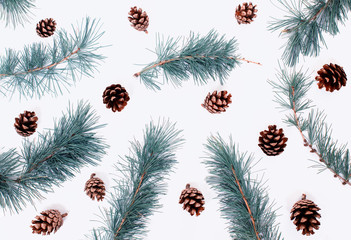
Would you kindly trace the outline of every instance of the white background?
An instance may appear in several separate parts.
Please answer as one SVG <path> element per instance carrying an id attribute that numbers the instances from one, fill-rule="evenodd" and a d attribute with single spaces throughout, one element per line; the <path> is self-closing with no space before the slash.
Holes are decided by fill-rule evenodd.
<path id="1" fill-rule="evenodd" d="M 39 100 L 20 100 L 16 97 L 10 98 L 1 97 L 0 144 L 2 151 L 12 148 L 20 149 L 22 139 L 13 128 L 14 118 L 25 110 L 35 111 L 39 117 L 38 133 L 53 127 L 53 120 L 58 119 L 67 108 L 69 101 L 75 104 L 81 99 L 88 100 L 101 118 L 100 122 L 109 124 L 99 133 L 105 137 L 110 146 L 99 167 L 85 168 L 73 179 L 54 189 L 54 193 L 46 194 L 46 200 L 36 201 L 36 208 L 30 205 L 18 215 L 1 214 L 0 221 L 1 240 L 23 239 L 27 240 L 36 239 L 75 240 L 82 239 L 93 228 L 101 225 L 91 220 L 99 220 L 99 207 L 107 206 L 107 201 L 100 203 L 90 200 L 83 191 L 85 182 L 93 171 L 105 181 L 107 189 L 111 189 L 114 171 L 112 166 L 118 162 L 118 156 L 128 154 L 129 141 L 135 138 L 140 139 L 144 127 L 150 120 L 165 117 L 177 123 L 178 128 L 183 129 L 186 143 L 177 153 L 179 163 L 176 170 L 171 176 L 167 195 L 160 198 L 163 206 L 149 221 L 147 240 L 230 239 L 225 221 L 221 219 L 215 194 L 205 182 L 207 171 L 202 163 L 205 155 L 203 145 L 210 133 L 220 133 L 227 139 L 231 133 L 234 140 L 240 144 L 241 151 L 253 152 L 258 163 L 255 168 L 256 173 L 266 178 L 270 199 L 276 202 L 280 230 L 286 240 L 307 239 L 329 240 L 340 239 L 350 239 L 348 218 L 350 211 L 351 186 L 344 186 L 327 171 L 317 175 L 318 170 L 310 167 L 316 158 L 303 147 L 301 138 L 296 129 L 286 126 L 282 121 L 284 115 L 273 101 L 273 91 L 267 80 L 274 80 L 282 50 L 280 46 L 286 41 L 266 29 L 271 16 L 281 17 L 282 13 L 270 1 L 256 0 L 259 17 L 250 25 L 238 25 L 234 17 L 235 8 L 241 1 L 226 0 L 212 1 L 189 0 L 167 1 L 162 0 L 124 1 L 63 0 L 59 1 L 37 0 L 32 21 L 14 30 L 1 23 L 0 54 L 4 54 L 4 48 L 22 49 L 24 44 L 40 41 L 50 44 L 52 40 L 39 38 L 35 31 L 35 25 L 41 19 L 49 17 L 56 19 L 59 28 L 70 29 L 70 24 L 79 21 L 86 16 L 100 18 L 106 31 L 102 43 L 111 46 L 101 51 L 107 57 L 93 78 L 83 78 L 60 97 L 47 96 Z M 213 28 L 221 34 L 226 34 L 227 38 L 237 37 L 239 45 L 239 53 L 245 58 L 261 62 L 263 66 L 244 63 L 232 72 L 224 86 L 212 81 L 206 86 L 194 86 L 191 80 L 178 89 L 166 85 L 161 92 L 154 92 L 146 89 L 132 75 L 142 68 L 135 64 L 146 64 L 155 59 L 155 55 L 146 49 L 154 49 L 156 32 L 167 36 L 187 36 L 190 31 L 205 34 Z M 351 117 L 349 106 L 351 90 L 349 83 L 338 92 L 331 93 L 319 90 L 314 83 L 308 95 L 320 109 L 324 109 L 328 116 L 327 121 L 333 125 L 335 138 L 344 143 L 349 140 L 351 127 L 350 123 Z M 323 64 L 333 62 L 343 66 L 347 74 L 351 76 L 351 63 L 349 59 L 351 36 L 351 26 L 349 21 L 340 28 L 341 33 L 334 38 L 327 36 L 328 49 L 324 48 L 318 58 L 306 58 L 300 65 L 309 70 L 312 79 Z M 288 217 L 291 207 L 300 197 L 303 192 L 322 208 L 321 228 L 312 237 L 302 237 Z M 33 218 L 41 211 L 50 208 L 55 208 L 68 213 L 63 226 L 55 235 L 43 237 L 32 234 L 29 226 Z M 259 133 L 272 123 L 283 128 L 289 140 L 285 151 L 278 157 L 266 157 L 257 145 Z M 206 210 L 198 217 L 191 217 L 178 202 L 180 192 L 188 182 L 202 191 L 206 199 Z M 124 85 L 132 98 L 121 113 L 114 113 L 102 104 L 102 91 L 114 82 Z M 200 106 L 208 92 L 225 89 L 233 94 L 233 102 L 227 112 L 219 115 L 212 115 Z M 130 28 L 127 17 L 130 7 L 135 5 L 142 7 L 150 16 L 149 35 Z M 37 133 L 29 138 L 35 141 Z"/>

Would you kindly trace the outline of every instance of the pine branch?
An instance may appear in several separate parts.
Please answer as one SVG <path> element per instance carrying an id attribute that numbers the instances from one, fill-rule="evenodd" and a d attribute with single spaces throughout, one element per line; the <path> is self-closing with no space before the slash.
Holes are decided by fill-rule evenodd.
<path id="1" fill-rule="evenodd" d="M 15 27 L 20 24 L 22 25 L 29 20 L 31 12 L 30 11 L 34 6 L 34 0 L 0 0 L 0 20 L 4 20 L 6 22 L 6 26 L 11 25 Z"/>
<path id="2" fill-rule="evenodd" d="M 176 130 L 174 125 L 167 122 L 160 123 L 157 125 L 151 122 L 146 128 L 144 135 L 144 142 L 134 141 L 131 148 L 131 155 L 125 157 L 116 167 L 117 171 L 123 175 L 124 179 L 115 180 L 114 192 L 112 193 L 109 201 L 110 207 L 104 210 L 103 222 L 106 225 L 94 230 L 90 239 L 108 240 L 135 239 L 143 239 L 146 234 L 146 226 L 148 219 L 156 209 L 160 208 L 159 201 L 160 195 L 166 194 L 166 186 L 164 181 L 173 169 L 176 162 L 174 151 L 180 146 L 183 141 L 180 136 L 180 131 Z"/>
<path id="3" fill-rule="evenodd" d="M 8 48 L 5 55 L 0 58 L 0 92 L 13 94 L 16 92 L 26 97 L 40 97 L 47 93 L 54 95 L 62 92 L 62 88 L 66 88 L 74 83 L 79 75 L 91 76 L 96 69 L 99 61 L 105 58 L 96 52 L 102 47 L 98 42 L 104 33 L 100 31 L 100 25 L 98 20 L 87 18 L 77 27 L 73 27 L 73 34 L 69 34 L 64 30 L 58 30 L 53 37 L 53 42 L 52 46 L 46 46 L 42 43 L 34 43 L 28 46 L 25 46 L 24 50 L 18 52 Z"/>
<path id="4" fill-rule="evenodd" d="M 281 235 L 278 230 L 278 228 L 275 224 L 276 214 L 269 202 L 268 196 L 265 192 L 266 190 L 258 181 L 251 179 L 251 167 L 253 160 L 253 155 L 247 156 L 247 153 L 240 153 L 237 146 L 231 140 L 229 144 L 227 143 L 219 136 L 211 136 L 205 146 L 207 151 L 207 155 L 205 163 L 211 175 L 206 179 L 212 188 L 218 192 L 218 197 L 221 205 L 220 209 L 223 216 L 228 222 L 229 226 L 228 228 L 233 239 L 248 240 L 276 240 L 281 239 Z"/>
<path id="5" fill-rule="evenodd" d="M 312 83 L 306 75 L 300 71 L 298 72 L 294 71 L 289 74 L 286 69 L 281 69 L 281 73 L 276 76 L 280 79 L 278 83 L 270 82 L 275 90 L 275 100 L 284 110 L 290 110 L 293 114 L 287 116 L 286 122 L 296 127 L 301 135 L 305 147 L 309 148 L 311 153 L 315 154 L 318 157 L 319 161 L 316 167 L 320 168 L 322 172 L 327 169 L 333 173 L 334 177 L 339 179 L 344 185 L 351 185 L 350 181 L 351 175 L 351 158 L 348 150 L 345 145 L 341 145 L 331 137 L 332 133 L 331 127 L 325 122 L 326 115 L 318 110 L 312 109 L 311 100 L 306 99 L 307 93 Z M 308 116 L 305 120 L 302 115 L 304 111 L 311 109 Z"/>
<path id="6" fill-rule="evenodd" d="M 32 205 L 34 200 L 43 198 L 42 193 L 52 192 L 53 186 L 59 186 L 65 181 L 74 177 L 75 173 L 79 172 L 81 168 L 87 165 L 96 165 L 104 153 L 106 146 L 101 138 L 96 135 L 96 130 L 102 127 L 102 125 L 97 125 L 97 117 L 88 104 L 80 102 L 76 110 L 69 108 L 68 113 L 62 116 L 60 120 L 55 124 L 53 130 L 39 136 L 38 140 L 34 142 L 25 141 L 20 154 L 13 149 L 0 155 L 0 207 L 11 212 L 15 211 L 18 212 L 26 206 L 29 201 Z"/>
<path id="7" fill-rule="evenodd" d="M 187 81 L 191 76 L 194 80 L 195 84 L 206 84 L 209 78 L 215 80 L 218 78 L 222 85 L 228 76 L 230 71 L 239 65 L 239 61 L 261 65 L 260 63 L 241 58 L 236 54 L 237 48 L 237 44 L 235 39 L 225 40 L 224 36 L 219 37 L 215 31 L 211 31 L 205 36 L 201 37 L 192 33 L 187 39 L 183 38 L 176 38 L 178 39 L 169 38 L 165 41 L 158 36 L 157 40 L 155 52 L 157 56 L 157 60 L 149 64 L 139 72 L 134 74 L 135 77 L 140 77 L 141 82 L 145 83 L 145 86 L 154 90 L 160 90 L 160 85 L 164 84 L 155 80 L 162 74 L 166 83 L 170 82 L 175 86 L 181 86 L 183 81 Z M 180 43 L 182 39 L 183 44 Z"/>
<path id="8" fill-rule="evenodd" d="M 287 13 L 284 19 L 274 19 L 270 24 L 269 29 L 272 31 L 280 30 L 282 36 L 288 39 L 287 43 L 285 45 L 285 49 L 283 54 L 283 58 L 286 64 L 293 66 L 299 62 L 300 55 L 305 56 L 318 56 L 321 49 L 322 45 L 326 46 L 326 42 L 324 40 L 323 33 L 327 33 L 333 35 L 333 36 L 339 33 L 339 23 L 344 24 L 347 19 L 347 15 L 351 8 L 351 0 L 297 0 L 296 4 L 294 0 L 278 0 Z"/>

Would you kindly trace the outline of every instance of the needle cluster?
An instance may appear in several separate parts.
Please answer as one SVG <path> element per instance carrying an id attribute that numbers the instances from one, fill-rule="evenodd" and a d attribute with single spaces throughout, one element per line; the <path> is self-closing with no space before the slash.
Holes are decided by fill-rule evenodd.
<path id="1" fill-rule="evenodd" d="M 206 167 L 209 169 L 210 176 L 206 180 L 217 193 L 220 204 L 220 209 L 222 216 L 228 221 L 228 228 L 231 235 L 232 239 L 249 240 L 280 240 L 281 236 L 275 223 L 276 219 L 276 212 L 272 209 L 273 205 L 269 203 L 269 199 L 264 186 L 258 181 L 251 176 L 253 156 L 246 153 L 241 153 L 236 145 L 231 141 L 227 144 L 222 137 L 218 136 L 211 136 L 208 140 L 206 145 L 207 155 L 205 162 Z"/>
<path id="2" fill-rule="evenodd" d="M 0 206 L 4 211 L 18 212 L 24 208 L 28 202 L 33 205 L 35 199 L 41 199 L 44 193 L 51 192 L 54 186 L 59 186 L 67 180 L 72 178 L 79 172 L 82 167 L 89 165 L 96 165 L 104 153 L 104 149 L 107 147 L 102 138 L 98 137 L 95 131 L 103 126 L 96 123 L 98 119 L 96 115 L 91 109 L 90 105 L 82 102 L 80 102 L 75 110 L 70 107 L 67 113 L 61 117 L 52 130 L 38 136 L 36 141 L 25 140 L 20 152 L 12 149 L 0 154 Z"/>
<path id="3" fill-rule="evenodd" d="M 283 55 L 283 59 L 287 65 L 292 66 L 298 63 L 300 56 L 318 56 L 322 46 L 326 46 L 326 43 L 324 39 L 324 32 L 334 36 L 339 33 L 339 25 L 344 24 L 351 9 L 351 0 L 278 0 L 281 9 L 284 9 L 286 14 L 283 19 L 274 19 L 270 24 L 269 29 L 273 31 L 280 31 L 281 36 L 287 38 Z"/>
<path id="4" fill-rule="evenodd" d="M 143 142 L 135 141 L 131 143 L 130 155 L 126 156 L 116 166 L 117 172 L 121 174 L 122 178 L 115 180 L 115 185 L 109 200 L 110 207 L 103 211 L 103 218 L 104 226 L 94 230 L 89 239 L 101 240 L 144 239 L 147 232 L 146 228 L 149 217 L 160 207 L 159 201 L 160 195 L 166 194 L 166 187 L 165 180 L 173 169 L 176 162 L 175 155 L 175 151 L 183 141 L 180 135 L 181 132 L 175 129 L 175 125 L 167 122 L 156 124 L 152 122 L 146 127 Z"/>
<path id="5" fill-rule="evenodd" d="M 72 26 L 73 33 L 69 33 L 62 29 L 57 31 L 53 37 L 53 41 L 52 45 L 47 45 L 43 43 L 34 43 L 25 47 L 20 52 L 12 49 L 6 49 L 3 56 L 0 56 L 0 92 L 11 95 L 18 91 L 20 96 L 29 97 L 40 97 L 45 94 L 57 95 L 58 93 L 62 93 L 62 89 L 67 87 L 75 83 L 77 77 L 82 75 L 91 76 L 96 69 L 98 62 L 105 58 L 97 52 L 101 47 L 98 42 L 104 33 L 100 29 L 99 21 L 87 17 L 77 26 Z"/>
<path id="6" fill-rule="evenodd" d="M 301 135 L 304 146 L 309 148 L 311 152 L 317 156 L 319 161 L 315 161 L 314 167 L 320 168 L 320 171 L 329 170 L 333 173 L 334 177 L 338 178 L 344 185 L 351 185 L 350 181 L 351 175 L 351 158 L 349 150 L 345 144 L 339 144 L 338 141 L 332 138 L 332 128 L 326 121 L 326 114 L 322 111 L 313 107 L 311 100 L 307 98 L 307 94 L 310 87 L 313 82 L 307 74 L 301 71 L 295 71 L 289 72 L 285 69 L 281 69 L 277 77 L 280 80 L 276 82 L 270 82 L 274 89 L 275 95 L 275 101 L 279 104 L 282 109 L 291 111 L 291 113 L 287 115 L 285 120 L 288 124 L 297 128 Z M 306 111 L 308 111 L 308 115 L 306 117 Z"/>

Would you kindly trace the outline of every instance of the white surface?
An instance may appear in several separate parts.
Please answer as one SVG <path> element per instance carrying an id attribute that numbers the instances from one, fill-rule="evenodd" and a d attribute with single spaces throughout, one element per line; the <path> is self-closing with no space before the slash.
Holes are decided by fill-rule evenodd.
<path id="1" fill-rule="evenodd" d="M 151 119 L 166 117 L 178 123 L 178 128 L 183 129 L 186 143 L 177 154 L 179 162 L 176 170 L 170 177 L 168 194 L 161 199 L 163 206 L 150 220 L 148 226 L 149 233 L 146 239 L 153 240 L 230 239 L 225 221 L 221 219 L 215 194 L 205 182 L 207 171 L 202 163 L 204 155 L 203 145 L 210 134 L 218 131 L 225 138 L 232 134 L 234 140 L 240 144 L 241 151 L 253 152 L 257 160 L 262 159 L 256 167 L 259 175 L 265 175 L 271 200 L 275 200 L 279 215 L 277 222 L 284 237 L 288 240 L 304 239 L 319 240 L 349 239 L 349 223 L 351 190 L 350 186 L 343 186 L 327 171 L 317 175 L 317 169 L 309 168 L 316 158 L 303 147 L 301 138 L 296 129 L 287 127 L 281 120 L 284 116 L 273 102 L 273 92 L 266 80 L 274 79 L 282 51 L 279 47 L 286 41 L 267 31 L 267 23 L 271 16 L 279 17 L 281 13 L 267 0 L 258 0 L 258 17 L 250 26 L 238 25 L 234 17 L 234 9 L 241 1 L 224 0 L 216 1 L 185 0 L 171 1 L 152 0 L 144 1 L 123 1 L 63 0 L 59 1 L 37 0 L 34 21 L 14 30 L 1 26 L 0 50 L 2 55 L 6 47 L 22 49 L 23 45 L 37 41 L 52 42 L 38 38 L 35 32 L 35 24 L 42 18 L 51 17 L 56 19 L 59 28 L 69 29 L 71 23 L 75 23 L 87 15 L 100 18 L 106 31 L 103 43 L 113 45 L 103 50 L 107 58 L 93 78 L 83 78 L 67 93 L 56 98 L 48 96 L 40 100 L 31 100 L 19 102 L 17 98 L 9 99 L 1 96 L 0 147 L 6 149 L 20 147 L 22 139 L 13 128 L 14 117 L 25 110 L 35 110 L 39 117 L 38 133 L 53 126 L 53 119 L 59 118 L 68 105 L 69 100 L 74 103 L 81 99 L 89 100 L 101 118 L 100 122 L 109 124 L 99 133 L 105 136 L 111 147 L 100 166 L 85 168 L 71 181 L 66 182 L 61 188 L 55 188 L 55 192 L 45 195 L 46 199 L 36 204 L 36 209 L 30 206 L 17 215 L 0 215 L 0 240 L 29 240 L 36 239 L 75 240 L 84 239 L 84 234 L 101 223 L 90 221 L 98 219 L 99 207 L 106 206 L 107 202 L 99 203 L 90 200 L 83 191 L 85 182 L 93 171 L 105 181 L 109 190 L 112 184 L 113 164 L 117 163 L 119 155 L 127 154 L 130 140 L 141 137 L 144 126 Z M 167 36 L 187 36 L 190 30 L 204 34 L 213 28 L 229 38 L 235 36 L 238 40 L 240 54 L 248 59 L 263 63 L 262 67 L 247 63 L 232 71 L 226 85 L 220 86 L 218 82 L 211 82 L 205 86 L 194 86 L 191 80 L 182 88 L 176 89 L 166 85 L 161 92 L 150 92 L 131 75 L 142 68 L 134 64 L 146 64 L 155 59 L 155 55 L 146 49 L 154 49 L 156 32 Z M 335 138 L 342 143 L 349 141 L 351 131 L 349 106 L 351 90 L 349 84 L 334 94 L 318 90 L 315 83 L 309 94 L 316 105 L 328 113 L 328 122 L 333 124 Z M 351 77 L 350 49 L 351 35 L 351 25 L 347 22 L 347 27 L 341 26 L 341 33 L 334 38 L 326 37 L 329 49 L 323 49 L 319 57 L 305 59 L 305 68 L 309 68 L 313 77 L 323 64 L 331 62 L 340 63 Z M 304 192 L 322 208 L 321 228 L 313 237 L 303 237 L 295 228 L 289 217 L 290 208 L 300 197 Z M 69 212 L 63 226 L 55 235 L 43 237 L 31 234 L 30 222 L 38 212 L 53 207 Z M 289 140 L 285 152 L 277 157 L 266 157 L 257 145 L 260 131 L 266 129 L 269 124 L 276 124 L 284 129 Z M 178 203 L 179 194 L 188 182 L 203 191 L 206 201 L 206 210 L 198 217 L 191 217 Z M 114 113 L 103 105 L 101 96 L 104 89 L 112 83 L 119 83 L 126 87 L 132 97 L 127 106 L 121 113 Z M 225 114 L 211 115 L 200 106 L 207 93 L 224 88 L 233 94 L 233 103 Z M 129 26 L 127 15 L 130 7 L 135 5 L 142 7 L 150 16 L 149 35 L 138 32 Z M 35 140 L 39 135 L 35 134 L 30 139 Z"/>

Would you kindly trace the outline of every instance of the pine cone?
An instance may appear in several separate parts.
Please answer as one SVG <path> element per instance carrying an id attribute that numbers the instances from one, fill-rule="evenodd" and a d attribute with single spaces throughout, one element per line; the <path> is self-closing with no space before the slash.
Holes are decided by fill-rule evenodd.
<path id="1" fill-rule="evenodd" d="M 288 138 L 284 137 L 283 128 L 277 129 L 276 125 L 270 125 L 269 127 L 268 125 L 268 130 L 265 130 L 260 132 L 259 143 L 258 145 L 266 155 L 271 156 L 275 156 L 281 154 L 286 146 L 286 142 L 288 141 Z"/>
<path id="2" fill-rule="evenodd" d="M 309 236 L 314 234 L 314 229 L 318 230 L 319 228 L 320 223 L 317 219 L 317 218 L 321 218 L 321 215 L 317 212 L 321 209 L 312 201 L 306 199 L 306 195 L 304 194 L 303 193 L 302 199 L 295 203 L 291 211 L 291 220 L 295 220 L 293 222 L 297 227 L 296 226 L 297 231 L 302 230 L 302 234 L 305 235 Z"/>
<path id="3" fill-rule="evenodd" d="M 319 89 L 325 87 L 327 92 L 328 91 L 332 92 L 335 90 L 339 90 L 342 86 L 346 86 L 347 77 L 343 67 L 339 66 L 340 65 L 330 63 L 329 65 L 327 64 L 324 65 L 323 68 L 318 71 L 319 76 L 314 77 L 318 81 L 318 85 Z"/>
<path id="4" fill-rule="evenodd" d="M 203 205 L 205 204 L 204 198 L 201 192 L 197 189 L 193 187 L 190 187 L 190 184 L 187 184 L 185 189 L 182 192 L 179 199 L 179 204 L 183 204 L 183 209 L 188 211 L 192 217 L 195 213 L 197 217 L 198 216 L 199 216 L 201 212 L 205 209 Z"/>
<path id="5" fill-rule="evenodd" d="M 257 5 L 254 5 L 250 2 L 249 4 L 246 2 L 241 5 L 239 3 L 239 5 L 236 10 L 235 16 L 239 24 L 251 24 L 249 23 L 253 22 L 253 18 L 255 18 L 258 16 L 255 14 L 258 10 L 256 8 Z"/>
<path id="6" fill-rule="evenodd" d="M 45 38 L 49 37 L 53 35 L 56 29 L 56 21 L 51 18 L 47 18 L 42 20 L 37 24 L 36 31 L 37 33 L 40 37 Z"/>
<path id="7" fill-rule="evenodd" d="M 114 112 L 118 111 L 119 112 L 123 110 L 127 104 L 127 103 L 130 99 L 129 95 L 125 88 L 123 87 L 119 84 L 114 84 L 108 87 L 107 87 L 103 93 L 103 103 L 107 105 L 105 106 L 108 108 L 112 108 L 113 113 Z"/>
<path id="8" fill-rule="evenodd" d="M 22 114 L 20 114 L 18 118 L 15 118 L 15 121 L 14 126 L 18 134 L 24 137 L 27 137 L 31 135 L 36 131 L 38 118 L 35 114 L 35 112 L 32 112 L 26 111 Z"/>
<path id="9" fill-rule="evenodd" d="M 68 214 L 66 213 L 61 215 L 60 211 L 53 209 L 52 209 L 41 212 L 41 215 L 36 216 L 34 221 L 33 219 L 32 221 L 33 226 L 31 224 L 32 232 L 33 233 L 45 235 L 49 235 L 53 232 L 56 233 L 58 229 L 62 226 L 63 222 L 63 218 L 67 216 Z"/>
<path id="10" fill-rule="evenodd" d="M 93 200 L 97 199 L 97 201 L 101 201 L 104 199 L 105 193 L 105 189 L 104 182 L 99 178 L 94 176 L 96 175 L 94 172 L 92 175 L 91 173 L 90 179 L 86 182 L 84 191 L 85 191 L 88 196 Z"/>
<path id="11" fill-rule="evenodd" d="M 212 93 L 208 93 L 207 97 L 205 99 L 204 104 L 200 105 L 209 111 L 211 113 L 218 113 L 225 112 L 229 105 L 232 102 L 231 97 L 233 96 L 226 91 L 218 91 L 220 92 L 215 91 L 211 94 Z"/>
<path id="12" fill-rule="evenodd" d="M 131 23 L 132 23 L 131 26 L 135 28 L 135 29 L 139 31 L 143 31 L 146 33 L 148 33 L 147 29 L 149 25 L 149 18 L 146 12 L 144 11 L 140 8 L 139 9 L 135 6 L 136 7 L 132 7 L 129 13 L 130 16 L 128 18 Z"/>

